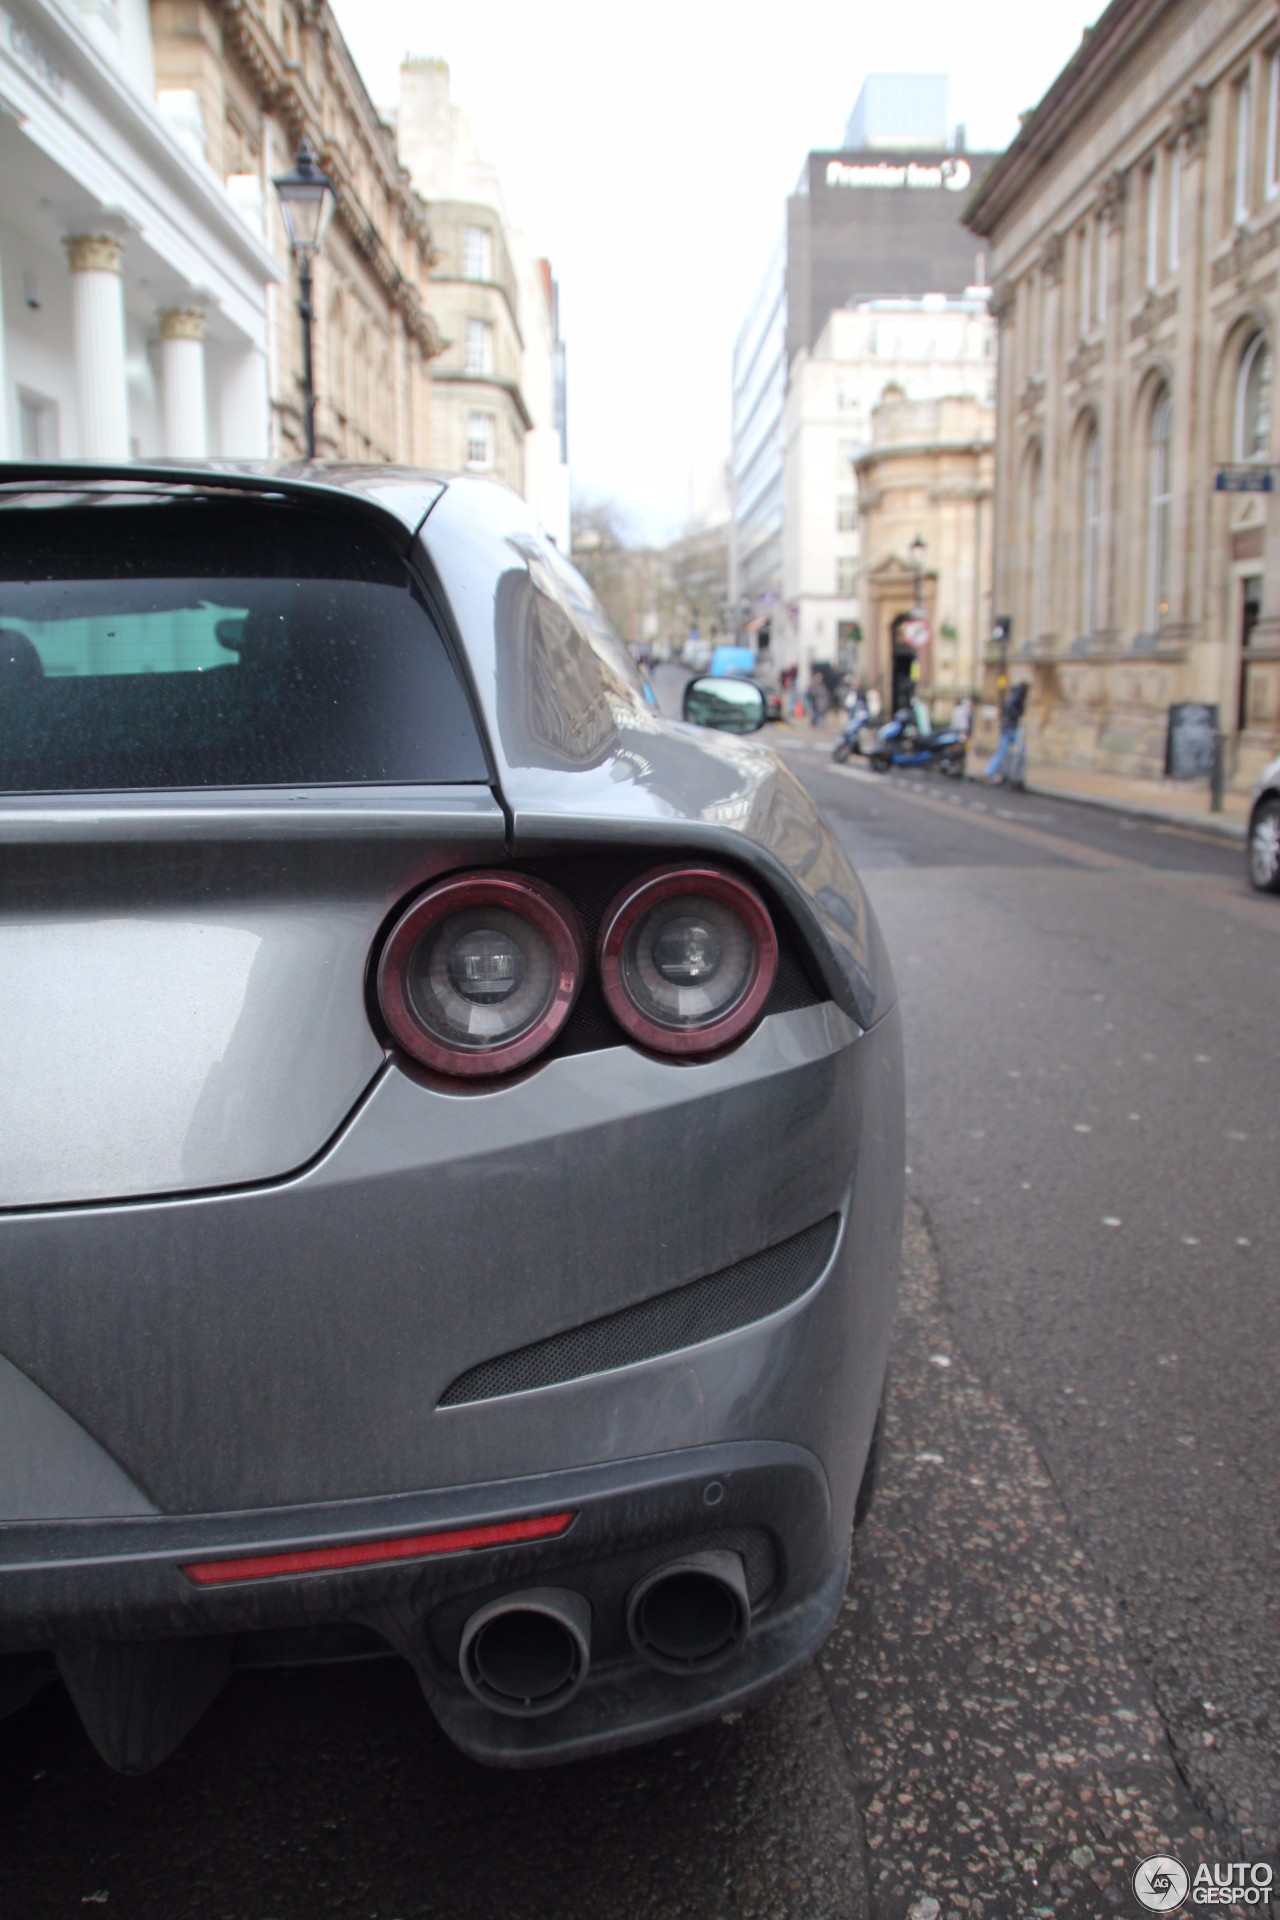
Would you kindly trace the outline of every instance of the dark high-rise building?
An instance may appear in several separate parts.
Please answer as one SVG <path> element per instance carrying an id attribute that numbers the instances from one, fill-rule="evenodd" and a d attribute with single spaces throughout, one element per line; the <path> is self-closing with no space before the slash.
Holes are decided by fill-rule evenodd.
<path id="1" fill-rule="evenodd" d="M 784 233 L 736 340 L 733 369 L 734 594 L 747 601 L 758 632 L 773 623 L 781 590 L 784 501 L 783 413 L 790 362 L 800 348 L 812 349 L 831 312 L 870 300 L 960 294 L 987 279 L 984 252 L 960 221 L 970 191 L 997 156 L 964 151 L 962 130 L 948 137 L 945 81 L 941 76 L 881 75 L 868 78 L 846 128 L 870 143 L 858 148 L 810 152 L 786 208 Z"/>

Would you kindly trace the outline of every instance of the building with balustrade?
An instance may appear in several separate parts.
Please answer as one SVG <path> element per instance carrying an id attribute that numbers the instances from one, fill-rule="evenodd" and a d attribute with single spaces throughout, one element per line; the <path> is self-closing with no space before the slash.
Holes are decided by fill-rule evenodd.
<path id="1" fill-rule="evenodd" d="M 303 450 L 301 335 L 294 274 L 272 180 L 291 168 L 300 138 L 309 137 L 337 191 L 337 205 L 314 276 L 317 451 L 323 456 L 430 463 L 430 364 L 442 344 L 427 301 L 433 250 L 424 208 L 401 168 L 392 133 L 373 107 L 324 0 L 3 0 L 0 28 L 0 457 L 112 459 L 292 456 Z"/>
<path id="2" fill-rule="evenodd" d="M 185 134 L 155 97 L 155 66 L 147 0 L 5 0 L 0 22 L 0 457 L 113 459 L 218 453 L 263 456 L 269 451 L 269 319 L 271 296 L 283 270 L 262 235 L 249 225 L 215 172 L 194 159 Z"/>
<path id="3" fill-rule="evenodd" d="M 999 331 L 994 610 L 1013 619 L 1011 670 L 1031 681 L 1031 751 L 1040 761 L 1154 776 L 1164 772 L 1170 706 L 1187 700 L 1216 706 L 1229 778 L 1244 786 L 1280 747 L 1280 515 L 1271 500 L 1278 427 L 1271 394 L 1280 315 L 1280 17 L 1272 0 L 1114 0 L 968 205 L 967 224 L 992 247 Z"/>

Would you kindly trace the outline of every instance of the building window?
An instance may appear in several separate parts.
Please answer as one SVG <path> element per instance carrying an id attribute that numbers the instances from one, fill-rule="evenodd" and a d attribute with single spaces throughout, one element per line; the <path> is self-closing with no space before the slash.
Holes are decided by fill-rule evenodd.
<path id="1" fill-rule="evenodd" d="M 1080 334 L 1083 339 L 1091 332 L 1092 315 L 1091 230 L 1087 222 L 1079 228 L 1078 237 Z"/>
<path id="2" fill-rule="evenodd" d="M 492 467 L 494 454 L 494 416 L 488 413 L 473 411 L 468 415 L 467 449 L 467 464 L 468 468 L 487 469 Z"/>
<path id="3" fill-rule="evenodd" d="M 1237 381 L 1234 436 L 1235 458 L 1239 461 L 1268 461 L 1271 436 L 1270 411 L 1271 373 L 1271 352 L 1264 334 L 1255 333 L 1245 348 Z"/>
<path id="4" fill-rule="evenodd" d="M 836 444 L 836 477 L 847 484 L 851 477 L 851 472 L 859 450 L 859 441 L 849 438 L 840 438 Z"/>
<path id="5" fill-rule="evenodd" d="M 1233 107 L 1235 130 L 1235 168 L 1233 212 L 1236 223 L 1242 222 L 1249 214 L 1251 203 L 1250 180 L 1252 150 L 1251 131 L 1251 91 L 1249 78 L 1246 73 L 1233 88 Z"/>
<path id="6" fill-rule="evenodd" d="M 1145 215 L 1145 280 L 1148 288 L 1154 288 L 1158 283 L 1160 270 L 1159 251 L 1159 181 L 1158 158 L 1154 157 L 1143 170 Z"/>
<path id="7" fill-rule="evenodd" d="M 487 228 L 469 225 L 464 228 L 464 274 L 467 279 L 489 281 L 493 279 L 492 264 L 492 235 Z"/>
<path id="8" fill-rule="evenodd" d="M 1271 53 L 1268 63 L 1269 77 L 1269 94 L 1266 192 L 1269 199 L 1280 195 L 1280 49 Z"/>
<path id="9" fill-rule="evenodd" d="M 1167 264 L 1170 274 L 1178 269 L 1180 257 L 1180 215 L 1182 156 L 1180 142 L 1175 142 L 1169 151 L 1167 171 L 1168 183 Z"/>
<path id="10" fill-rule="evenodd" d="M 856 556 L 840 556 L 837 560 L 836 592 L 839 597 L 851 597 L 857 593 L 858 562 Z"/>
<path id="11" fill-rule="evenodd" d="M 1151 419 L 1149 494 L 1147 625 L 1149 631 L 1158 631 L 1168 614 L 1168 582 L 1172 500 L 1171 457 L 1172 401 L 1167 388 L 1162 388 L 1156 400 Z"/>
<path id="12" fill-rule="evenodd" d="M 1101 473 L 1100 440 L 1096 423 L 1091 421 L 1087 429 L 1083 450 L 1082 467 L 1081 526 L 1082 531 L 1081 604 L 1082 632 L 1091 636 L 1099 626 L 1101 529 Z"/>
<path id="13" fill-rule="evenodd" d="M 18 400 L 19 452 L 24 460 L 40 461 L 55 459 L 58 455 L 58 412 L 55 402 L 34 393 L 19 389 Z"/>
<path id="14" fill-rule="evenodd" d="M 1108 284 L 1108 232 L 1104 220 L 1100 218 L 1095 221 L 1094 228 L 1096 243 L 1096 300 L 1095 304 L 1096 322 L 1099 331 L 1105 331 Z"/>
<path id="15" fill-rule="evenodd" d="M 479 319 L 468 319 L 466 342 L 466 372 L 484 376 L 493 372 L 493 354 L 492 347 L 493 329 L 490 323 Z"/>
<path id="16" fill-rule="evenodd" d="M 836 524 L 838 532 L 851 532 L 857 527 L 857 500 L 854 494 L 842 494 L 837 497 L 837 509 Z"/>

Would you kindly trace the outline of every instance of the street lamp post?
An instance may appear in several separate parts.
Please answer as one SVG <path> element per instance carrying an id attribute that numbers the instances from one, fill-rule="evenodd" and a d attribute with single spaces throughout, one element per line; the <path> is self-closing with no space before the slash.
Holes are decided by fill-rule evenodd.
<path id="1" fill-rule="evenodd" d="M 313 373 L 312 261 L 321 248 L 336 199 L 332 183 L 320 168 L 309 141 L 304 137 L 299 147 L 293 172 L 274 178 L 292 256 L 299 268 L 299 315 L 302 322 L 302 374 L 304 394 L 305 448 L 308 460 L 315 459 L 315 395 Z"/>

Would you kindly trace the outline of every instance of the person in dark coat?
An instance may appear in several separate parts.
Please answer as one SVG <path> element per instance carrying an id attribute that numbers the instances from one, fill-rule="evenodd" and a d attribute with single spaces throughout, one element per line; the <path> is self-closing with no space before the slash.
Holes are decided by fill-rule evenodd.
<path id="1" fill-rule="evenodd" d="M 1000 779 L 1006 759 L 1015 747 L 1024 716 L 1029 689 L 1027 681 L 1019 681 L 1007 694 L 1003 703 L 999 744 L 986 769 L 986 779 L 993 780 Z"/>

